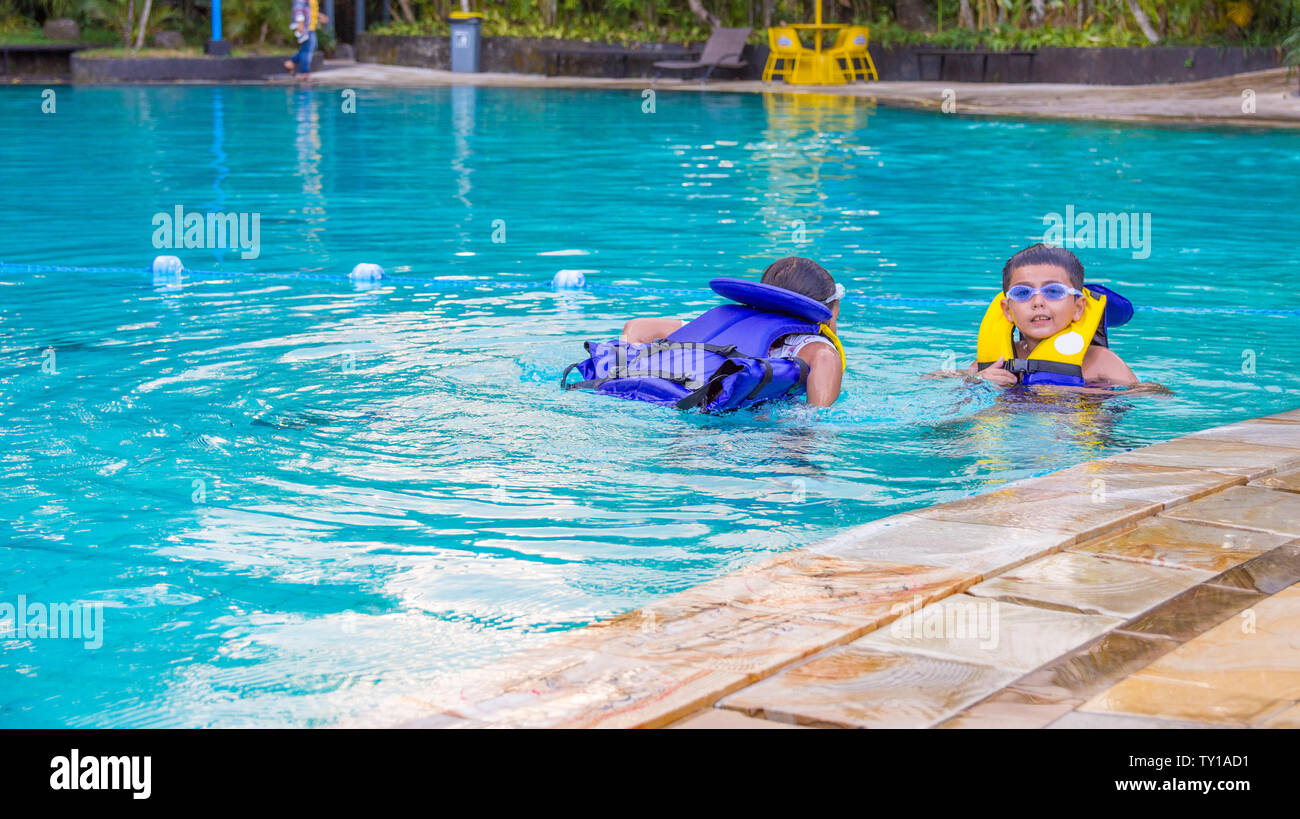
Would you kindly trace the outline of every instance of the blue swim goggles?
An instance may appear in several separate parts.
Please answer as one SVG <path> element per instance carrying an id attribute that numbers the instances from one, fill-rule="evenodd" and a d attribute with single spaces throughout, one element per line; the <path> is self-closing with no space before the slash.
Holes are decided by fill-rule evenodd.
<path id="1" fill-rule="evenodd" d="M 1040 288 L 1034 288 L 1027 285 L 1016 285 L 1006 291 L 1006 296 L 1015 302 L 1027 302 L 1040 292 L 1048 301 L 1058 301 L 1065 298 L 1069 295 L 1083 295 L 1081 291 L 1060 283 L 1052 282 Z"/>

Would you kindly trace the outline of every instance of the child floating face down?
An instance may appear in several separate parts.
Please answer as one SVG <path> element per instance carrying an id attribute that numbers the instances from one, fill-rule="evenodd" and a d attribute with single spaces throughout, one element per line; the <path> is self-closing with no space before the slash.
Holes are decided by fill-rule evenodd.
<path id="1" fill-rule="evenodd" d="M 1074 254 L 1063 248 L 1037 244 L 1016 253 L 1004 266 L 1002 280 L 1004 297 L 999 304 L 1008 335 L 1012 326 L 1019 331 L 1019 339 L 1008 339 L 1011 362 L 1005 352 L 994 360 L 972 362 L 964 373 L 968 378 L 984 380 L 1002 387 L 1012 387 L 1025 381 L 1025 373 L 1012 370 L 1027 365 L 1044 368 L 1044 372 L 1061 374 L 1054 384 L 1050 374 L 1045 380 L 1051 387 L 1079 392 L 1110 393 L 1113 387 L 1144 388 L 1148 391 L 1167 391 L 1158 385 L 1141 383 L 1117 353 L 1097 342 L 1092 330 L 1100 316 L 1085 316 L 1089 310 L 1100 312 L 1099 302 L 1084 295 L 1084 269 Z"/>
<path id="2" fill-rule="evenodd" d="M 769 353 L 771 358 L 800 358 L 809 368 L 806 384 L 806 399 L 809 406 L 831 406 L 840 395 L 843 366 L 839 351 L 831 340 L 822 334 L 788 334 L 775 340 Z M 831 318 L 824 323 L 832 334 L 837 333 L 836 323 L 844 290 L 843 285 L 837 284 L 829 273 L 814 261 L 799 257 L 786 257 L 771 264 L 763 274 L 761 282 L 795 292 L 827 305 L 831 312 Z M 648 343 L 669 336 L 687 323 L 680 318 L 637 318 L 626 321 L 619 340 L 634 344 Z"/>

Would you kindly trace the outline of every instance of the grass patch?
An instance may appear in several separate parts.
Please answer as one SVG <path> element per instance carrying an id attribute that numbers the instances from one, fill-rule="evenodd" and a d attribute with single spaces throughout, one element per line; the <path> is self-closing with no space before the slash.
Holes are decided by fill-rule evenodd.
<path id="1" fill-rule="evenodd" d="M 66 45 L 80 43 L 99 43 L 110 44 L 121 41 L 121 33 L 104 30 L 91 29 L 82 31 L 82 36 L 76 41 L 62 40 L 52 40 L 45 37 L 41 29 L 37 28 L 29 28 L 0 32 L 0 45 Z"/>

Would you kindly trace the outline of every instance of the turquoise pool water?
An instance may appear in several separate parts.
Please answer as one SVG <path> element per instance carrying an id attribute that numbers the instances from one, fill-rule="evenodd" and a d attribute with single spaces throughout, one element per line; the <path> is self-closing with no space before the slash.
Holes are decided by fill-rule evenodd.
<path id="1" fill-rule="evenodd" d="M 357 113 L 344 113 L 338 91 L 242 87 L 57 88 L 57 113 L 40 113 L 40 88 L 0 87 L 0 262 L 133 269 L 141 272 L 0 270 L 0 602 L 102 602 L 103 646 L 67 639 L 0 639 L 0 724 L 7 726 L 320 725 L 543 639 L 860 523 L 1209 426 L 1300 406 L 1296 301 L 1300 135 L 966 119 L 883 109 L 855 101 L 662 92 L 646 114 L 640 92 L 509 89 L 357 90 Z M 718 302 L 704 290 L 711 276 L 756 276 L 770 260 L 793 253 L 817 259 L 850 288 L 839 326 L 850 360 L 845 396 L 828 411 L 790 405 L 713 418 L 557 390 L 556 380 L 589 338 L 611 337 L 631 315 L 693 315 Z M 982 306 L 997 291 L 1002 261 L 1043 233 L 1043 215 L 1075 211 L 1150 213 L 1150 257 L 1122 249 L 1078 250 L 1090 274 L 1145 307 L 1112 343 L 1142 378 L 1172 386 L 1175 395 L 1031 404 L 922 373 L 970 360 Z M 260 253 L 155 249 L 153 216 L 175 210 L 259 214 Z M 157 289 L 142 268 L 160 251 L 216 274 Z M 561 270 L 583 270 L 589 283 L 642 289 L 559 293 L 537 285 Z M 359 291 L 344 276 L 359 261 L 379 262 L 402 282 Z"/>

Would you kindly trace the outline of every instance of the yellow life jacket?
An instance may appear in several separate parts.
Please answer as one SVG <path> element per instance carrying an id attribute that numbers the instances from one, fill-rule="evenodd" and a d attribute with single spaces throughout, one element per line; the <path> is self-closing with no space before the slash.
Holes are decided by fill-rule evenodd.
<path id="1" fill-rule="evenodd" d="M 819 334 L 824 336 L 831 341 L 834 347 L 837 351 L 842 365 L 842 372 L 847 371 L 846 354 L 838 337 L 825 323 L 819 323 L 818 328 Z"/>
<path id="2" fill-rule="evenodd" d="M 1020 376 L 1021 383 L 1028 385 L 1084 386 L 1082 363 L 1104 317 L 1107 300 L 1106 294 L 1094 295 L 1084 287 L 1085 309 L 1081 318 L 1050 337 L 1039 342 L 1026 360 L 1016 358 L 1013 341 L 1014 324 L 1005 317 L 1002 306 L 1006 298 L 1005 294 L 996 295 L 987 309 L 980 326 L 977 343 L 977 366 L 981 371 L 1003 357 L 1005 368 Z"/>

